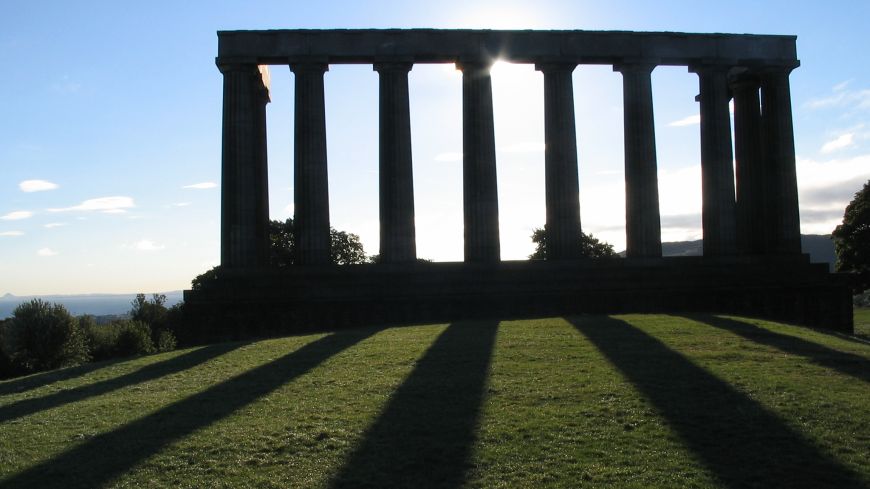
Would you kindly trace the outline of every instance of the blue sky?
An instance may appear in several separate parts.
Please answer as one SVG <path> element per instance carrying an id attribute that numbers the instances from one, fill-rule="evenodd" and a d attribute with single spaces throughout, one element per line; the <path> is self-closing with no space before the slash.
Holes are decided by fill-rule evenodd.
<path id="1" fill-rule="evenodd" d="M 866 30 L 870 1 L 748 1 L 712 2 L 684 1 L 584 1 L 294 2 L 290 1 L 78 2 L 9 0 L 0 9 L 0 293 L 27 294 L 158 291 L 187 288 L 191 278 L 219 262 L 221 76 L 214 64 L 218 30 L 285 28 L 530 28 L 796 34 L 801 65 L 791 76 L 803 233 L 828 233 L 836 225 L 848 200 L 870 176 L 870 68 Z M 462 259 L 461 174 L 461 76 L 448 65 L 415 66 L 409 77 L 419 256 L 442 260 Z M 522 259 L 533 250 L 529 235 L 544 222 L 542 76 L 529 66 L 498 64 L 493 77 L 503 259 Z M 332 226 L 361 235 L 368 253 L 377 253 L 377 74 L 368 66 L 332 66 L 326 77 L 330 201 Z M 622 248 L 624 244 L 621 78 L 608 67 L 580 66 L 574 75 L 581 188 L 581 212 L 584 229 Z M 664 240 L 700 239 L 700 192 L 697 77 L 683 68 L 659 68 L 652 73 Z M 271 217 L 277 219 L 292 216 L 292 75 L 286 67 L 272 66 L 272 101 L 268 109 Z"/>

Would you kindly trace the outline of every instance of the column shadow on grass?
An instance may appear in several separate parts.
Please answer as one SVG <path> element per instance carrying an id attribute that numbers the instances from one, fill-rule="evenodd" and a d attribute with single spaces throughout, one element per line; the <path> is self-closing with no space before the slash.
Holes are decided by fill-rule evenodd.
<path id="1" fill-rule="evenodd" d="M 478 421 L 484 398 L 498 321 L 470 321 L 451 324 L 430 347 L 403 383 L 393 394 L 385 409 L 365 434 L 361 442 L 349 456 L 329 486 L 333 488 L 384 488 L 393 487 L 434 488 L 455 488 L 463 485 L 470 462 L 470 456 L 477 435 Z"/>
<path id="2" fill-rule="evenodd" d="M 163 377 L 189 369 L 241 347 L 244 343 L 225 343 L 200 348 L 171 358 L 147 365 L 135 371 L 113 378 L 65 390 L 58 391 L 45 396 L 25 399 L 0 407 L 0 422 L 9 421 L 70 403 L 105 394 L 127 387 Z"/>
<path id="3" fill-rule="evenodd" d="M 252 402 L 311 370 L 333 356 L 351 347 L 376 333 L 379 329 L 367 328 L 346 331 L 325 336 L 277 359 L 252 369 L 109 432 L 97 436 L 71 449 L 0 482 L 0 488 L 38 487 L 43 488 L 89 488 L 103 486 L 168 445 L 196 431 L 227 417 Z"/>
<path id="4" fill-rule="evenodd" d="M 570 322 L 598 348 L 604 355 L 655 407 L 660 414 L 715 478 L 727 487 L 802 488 L 816 489 L 823 487 L 849 488 L 866 487 L 857 474 L 831 457 L 799 433 L 790 428 L 783 419 L 704 369 L 699 367 L 657 339 L 621 320 L 610 318 L 569 318 Z"/>
<path id="5" fill-rule="evenodd" d="M 830 348 L 807 340 L 776 332 L 739 320 L 723 317 L 704 314 L 688 314 L 681 317 L 731 332 L 739 336 L 757 343 L 775 348 L 785 353 L 801 356 L 818 365 L 835 370 L 841 373 L 865 382 L 870 382 L 870 360 L 855 354 L 838 351 Z"/>
<path id="6" fill-rule="evenodd" d="M 39 388 L 54 383 L 73 379 L 120 362 L 125 361 L 125 359 L 115 359 L 105 361 L 85 364 L 74 367 L 64 368 L 47 372 L 38 373 L 21 378 L 14 378 L 0 381 L 0 396 L 17 393 L 20 393 Z"/>

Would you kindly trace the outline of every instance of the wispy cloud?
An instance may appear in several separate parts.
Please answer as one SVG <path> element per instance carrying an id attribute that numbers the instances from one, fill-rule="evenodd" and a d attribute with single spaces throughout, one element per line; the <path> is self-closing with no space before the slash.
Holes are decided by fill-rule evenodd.
<path id="1" fill-rule="evenodd" d="M 81 84 L 72 80 L 68 75 L 63 75 L 60 80 L 58 80 L 50 85 L 50 89 L 55 92 L 66 94 L 77 93 L 81 88 Z"/>
<path id="2" fill-rule="evenodd" d="M 671 122 L 667 125 L 670 127 L 681 127 L 700 124 L 700 115 L 698 114 L 696 115 L 692 115 L 676 121 Z"/>
<path id="3" fill-rule="evenodd" d="M 126 209 L 135 207 L 134 201 L 131 197 L 121 196 L 111 196 L 92 199 L 87 200 L 78 205 L 64 208 L 51 208 L 47 210 L 50 212 L 89 211 L 93 211 L 105 213 L 125 213 Z"/>
<path id="4" fill-rule="evenodd" d="M 53 223 L 48 223 L 43 226 L 44 227 L 49 229 L 54 228 L 66 226 L 68 225 L 68 223 L 56 222 L 51 222 Z"/>
<path id="5" fill-rule="evenodd" d="M 441 153 L 435 156 L 434 160 L 438 162 L 451 162 L 462 161 L 463 155 L 460 151 L 459 153 L 455 152 L 444 152 L 446 153 Z"/>
<path id="6" fill-rule="evenodd" d="M 130 245 L 126 247 L 128 247 L 138 251 L 148 252 L 159 251 L 165 249 L 165 245 L 155 243 L 153 240 L 144 239 Z"/>
<path id="7" fill-rule="evenodd" d="M 177 208 L 182 207 L 186 207 L 191 205 L 191 202 L 179 202 L 170 204 L 172 206 L 170 207 L 175 207 Z"/>
<path id="8" fill-rule="evenodd" d="M 183 186 L 180 188 L 187 189 L 209 189 L 217 187 L 217 183 L 210 181 L 202 182 Z"/>
<path id="9" fill-rule="evenodd" d="M 812 99 L 805 104 L 805 107 L 812 109 L 819 109 L 843 107 L 866 109 L 870 109 L 870 89 L 861 89 L 851 90 L 847 88 L 851 80 L 837 84 L 832 89 L 832 93 L 829 95 Z"/>
<path id="10" fill-rule="evenodd" d="M 24 235 L 24 232 L 15 230 L 11 231 L 8 231 L 0 232 L 0 237 L 13 237 L 20 236 Z"/>
<path id="11" fill-rule="evenodd" d="M 5 220 L 20 220 L 29 218 L 33 216 L 33 212 L 27 211 L 14 211 L 1 216 L 0 215 L 0 219 Z"/>
<path id="12" fill-rule="evenodd" d="M 52 182 L 44 180 L 35 179 L 31 180 L 26 180 L 19 183 L 19 187 L 21 191 L 26 192 L 35 192 L 53 190 L 58 188 L 59 186 Z"/>
<path id="13" fill-rule="evenodd" d="M 838 137 L 827 142 L 823 145 L 820 151 L 824 154 L 828 154 L 835 151 L 849 147 L 854 145 L 855 134 L 850 132 L 843 134 Z"/>
<path id="14" fill-rule="evenodd" d="M 59 254 L 57 251 L 51 249 L 51 248 L 46 247 L 38 250 L 37 253 L 38 256 L 47 257 L 55 256 Z"/>

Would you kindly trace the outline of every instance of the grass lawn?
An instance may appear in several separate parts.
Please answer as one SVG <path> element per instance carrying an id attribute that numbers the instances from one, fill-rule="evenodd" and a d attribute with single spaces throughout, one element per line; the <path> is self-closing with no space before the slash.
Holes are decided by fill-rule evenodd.
<path id="1" fill-rule="evenodd" d="M 856 336 L 858 336 L 870 340 L 870 308 L 856 308 L 854 310 L 854 327 Z"/>
<path id="2" fill-rule="evenodd" d="M 0 488 L 149 487 L 458 488 L 608 487 L 629 488 L 781 487 L 835 488 L 870 487 L 870 341 L 770 322 L 718 316 L 629 315 L 625 316 L 583 316 L 522 321 L 482 321 L 394 328 L 372 328 L 242 343 L 228 343 L 46 373 L 0 383 Z M 865 310 L 855 320 L 868 322 Z"/>

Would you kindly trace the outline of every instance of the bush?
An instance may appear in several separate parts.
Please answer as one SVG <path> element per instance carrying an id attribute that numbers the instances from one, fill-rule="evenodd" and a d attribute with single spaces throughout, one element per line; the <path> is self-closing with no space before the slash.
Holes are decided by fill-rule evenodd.
<path id="1" fill-rule="evenodd" d="M 154 353 L 154 343 L 151 336 L 151 329 L 147 324 L 137 321 L 120 321 L 115 324 L 118 329 L 118 334 L 115 345 L 115 356 L 129 356 Z"/>
<path id="2" fill-rule="evenodd" d="M 96 324 L 92 316 L 83 316 L 78 319 L 88 341 L 89 350 L 93 361 L 100 361 L 115 358 L 117 356 L 117 343 L 120 330 L 117 320 L 107 324 Z"/>
<path id="3" fill-rule="evenodd" d="M 76 365 L 88 361 L 89 357 L 86 339 L 78 323 L 62 305 L 47 303 L 37 298 L 19 305 L 14 311 L 12 319 L 4 327 L 4 348 L 15 366 L 25 373 Z"/>
<path id="4" fill-rule="evenodd" d="M 5 332 L 7 328 L 8 320 L 0 320 L 0 379 L 8 378 L 17 375 L 18 373 L 12 360 L 12 356 L 7 351 L 5 336 L 6 337 Z"/>
<path id="5" fill-rule="evenodd" d="M 171 331 L 167 330 L 162 330 L 158 335 L 157 348 L 156 346 L 157 351 L 161 352 L 174 350 L 177 345 L 177 341 L 175 335 Z"/>

